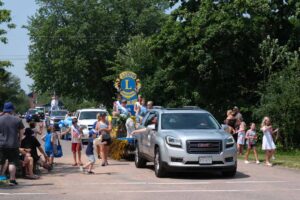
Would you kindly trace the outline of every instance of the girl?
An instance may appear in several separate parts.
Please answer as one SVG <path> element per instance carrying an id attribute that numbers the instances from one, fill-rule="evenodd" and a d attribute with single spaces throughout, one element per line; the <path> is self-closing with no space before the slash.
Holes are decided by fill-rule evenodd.
<path id="1" fill-rule="evenodd" d="M 44 145 L 45 152 L 49 158 L 49 163 L 52 168 L 54 161 L 54 142 L 53 127 L 48 125 L 47 130 L 46 136 L 45 134 L 42 138 L 42 140 L 45 142 Z"/>
<path id="2" fill-rule="evenodd" d="M 270 159 L 272 156 L 276 148 L 275 143 L 274 145 L 272 134 L 273 134 L 279 131 L 277 129 L 273 131 L 272 124 L 271 126 L 271 121 L 269 117 L 264 117 L 261 126 L 261 131 L 263 132 L 262 149 L 263 151 L 264 149 L 266 153 L 265 157 L 266 161 L 266 165 L 268 166 L 272 166 L 271 162 L 270 164 Z"/>
<path id="3" fill-rule="evenodd" d="M 245 134 L 246 126 L 245 122 L 241 122 L 239 126 L 238 135 L 237 145 L 238 147 L 238 154 L 241 155 L 243 154 L 243 150 L 245 141 Z"/>
<path id="4" fill-rule="evenodd" d="M 255 123 L 251 123 L 250 128 L 246 133 L 247 145 L 247 151 L 245 157 L 245 163 L 247 164 L 251 163 L 248 160 L 249 152 L 250 154 L 251 149 L 253 149 L 254 155 L 256 160 L 256 164 L 258 164 L 261 162 L 258 159 L 258 157 L 256 147 L 257 135 L 255 130 L 256 128 Z"/>

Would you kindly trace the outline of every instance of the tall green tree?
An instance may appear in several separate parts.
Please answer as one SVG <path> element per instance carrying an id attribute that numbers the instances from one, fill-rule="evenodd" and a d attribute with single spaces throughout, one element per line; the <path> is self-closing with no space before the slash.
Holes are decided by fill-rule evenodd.
<path id="1" fill-rule="evenodd" d="M 119 48 L 126 44 L 131 36 L 142 34 L 148 36 L 158 32 L 165 18 L 164 10 L 166 6 L 165 1 L 153 0 L 105 0 L 101 1 L 95 0 L 36 0 L 40 8 L 35 16 L 31 17 L 28 26 L 29 31 L 32 44 L 30 50 L 29 62 L 27 65 L 27 70 L 35 82 L 35 88 L 41 92 L 48 91 L 56 91 L 57 94 L 70 96 L 74 98 L 84 99 L 92 99 L 107 105 L 110 103 L 114 92 L 112 81 L 106 81 L 102 78 L 110 76 L 112 72 L 108 69 L 112 67 L 112 63 Z"/>
<path id="2" fill-rule="evenodd" d="M 262 44 L 260 48 L 261 50 L 261 57 L 263 62 L 263 66 L 266 72 L 270 74 L 266 80 L 262 81 L 260 86 L 261 90 L 261 97 L 259 105 L 254 112 L 255 116 L 261 119 L 265 116 L 270 116 L 275 126 L 279 127 L 281 143 L 285 149 L 300 147 L 300 138 L 299 134 L 300 128 L 300 112 L 299 114 L 300 106 L 300 51 L 289 51 L 287 46 L 280 46 L 277 39 L 267 38 Z M 281 66 L 281 70 L 278 70 L 279 66 Z"/>
<path id="3" fill-rule="evenodd" d="M 21 89 L 20 84 L 20 80 L 9 72 L 7 72 L 6 68 L 11 66 L 11 65 L 10 61 L 3 60 L 5 61 L 0 60 L 0 110 L 2 110 L 2 107 L 5 101 L 11 101 L 16 104 L 17 110 L 18 111 L 23 112 L 27 109 L 25 105 L 29 103 L 27 102 L 26 101 L 26 97 L 25 92 Z M 3 8 L 4 5 L 2 1 L 0 0 L 0 22 L 1 26 L 0 31 L 0 44 L 6 44 L 8 41 L 6 35 L 7 33 L 7 29 L 11 29 L 15 27 L 15 26 L 11 21 L 11 11 Z"/>
<path id="4" fill-rule="evenodd" d="M 235 105 L 247 108 L 257 104 L 260 97 L 257 91 L 259 82 L 265 78 L 263 72 L 255 67 L 261 65 L 259 45 L 269 34 L 272 38 L 278 38 L 279 44 L 290 44 L 289 48 L 297 47 L 295 37 L 300 38 L 295 33 L 296 28 L 291 19 L 298 18 L 299 3 L 290 0 L 288 4 L 283 1 L 256 0 L 252 1 L 241 0 L 231 1 L 212 1 L 208 0 L 196 1 L 191 1 L 182 1 L 181 6 L 173 12 L 159 33 L 153 36 L 151 49 L 158 62 L 158 66 L 152 78 L 154 84 L 146 85 L 150 88 L 151 96 L 157 97 L 157 103 L 165 106 L 198 105 L 212 111 L 219 119 L 223 118 L 226 109 Z"/>

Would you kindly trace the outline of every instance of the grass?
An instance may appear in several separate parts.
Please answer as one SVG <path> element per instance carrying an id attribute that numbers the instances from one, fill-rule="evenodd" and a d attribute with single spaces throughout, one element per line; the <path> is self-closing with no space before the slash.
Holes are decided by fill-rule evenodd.
<path id="1" fill-rule="evenodd" d="M 286 151 L 277 150 L 275 154 L 275 160 L 271 160 L 272 163 L 277 166 L 281 166 L 290 168 L 299 169 L 300 169 L 300 150 Z M 265 152 L 260 149 L 258 149 L 258 157 L 260 161 L 265 161 Z M 249 155 L 249 161 L 255 161 L 255 160 L 253 152 L 252 150 Z M 244 159 L 244 155 L 243 156 L 239 156 L 239 159 Z M 246 151 L 244 151 L 244 154 L 245 154 Z"/>

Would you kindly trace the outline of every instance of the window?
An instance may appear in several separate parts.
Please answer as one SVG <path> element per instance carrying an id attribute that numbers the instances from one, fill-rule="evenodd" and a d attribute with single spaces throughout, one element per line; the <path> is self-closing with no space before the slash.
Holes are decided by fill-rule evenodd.
<path id="1" fill-rule="evenodd" d="M 51 111 L 51 115 L 49 116 L 65 116 L 68 112 L 67 111 L 63 111 L 57 110 L 59 111 Z"/>
<path id="2" fill-rule="evenodd" d="M 88 120 L 92 119 L 95 120 L 97 119 L 97 115 L 98 113 L 102 113 L 104 112 L 94 111 L 82 111 L 79 116 L 79 120 Z"/>
<path id="3" fill-rule="evenodd" d="M 220 129 L 220 126 L 217 122 L 210 114 L 206 113 L 164 113 L 166 114 L 162 114 L 162 129 Z"/>

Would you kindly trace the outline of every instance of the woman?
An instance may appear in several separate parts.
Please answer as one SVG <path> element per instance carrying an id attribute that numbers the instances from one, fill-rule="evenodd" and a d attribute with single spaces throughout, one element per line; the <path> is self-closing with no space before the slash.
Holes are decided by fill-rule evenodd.
<path id="1" fill-rule="evenodd" d="M 272 135 L 278 131 L 278 129 L 274 130 L 273 129 L 271 123 L 271 121 L 269 117 L 264 117 L 261 126 L 261 131 L 263 132 L 262 149 L 263 150 L 265 150 L 266 154 L 265 156 L 266 160 L 266 165 L 268 166 L 272 166 L 272 164 L 270 162 L 270 160 L 276 148 L 275 144 L 274 143 Z"/>
<path id="2" fill-rule="evenodd" d="M 224 121 L 224 122 L 228 127 L 227 132 L 233 135 L 233 136 L 235 140 L 236 142 L 237 140 L 237 135 L 235 130 L 236 122 L 236 117 L 235 119 L 234 114 L 232 110 L 227 110 L 227 117 Z"/>
<path id="3" fill-rule="evenodd" d="M 112 127 L 111 122 L 106 119 L 106 113 L 104 112 L 102 113 L 100 113 L 99 116 L 100 120 L 97 122 L 96 127 L 96 131 L 100 133 L 98 134 L 101 135 L 102 140 L 99 145 L 100 147 L 100 152 L 102 160 L 102 166 L 104 166 L 108 165 L 108 157 L 109 147 L 112 142 L 110 134 Z"/>

